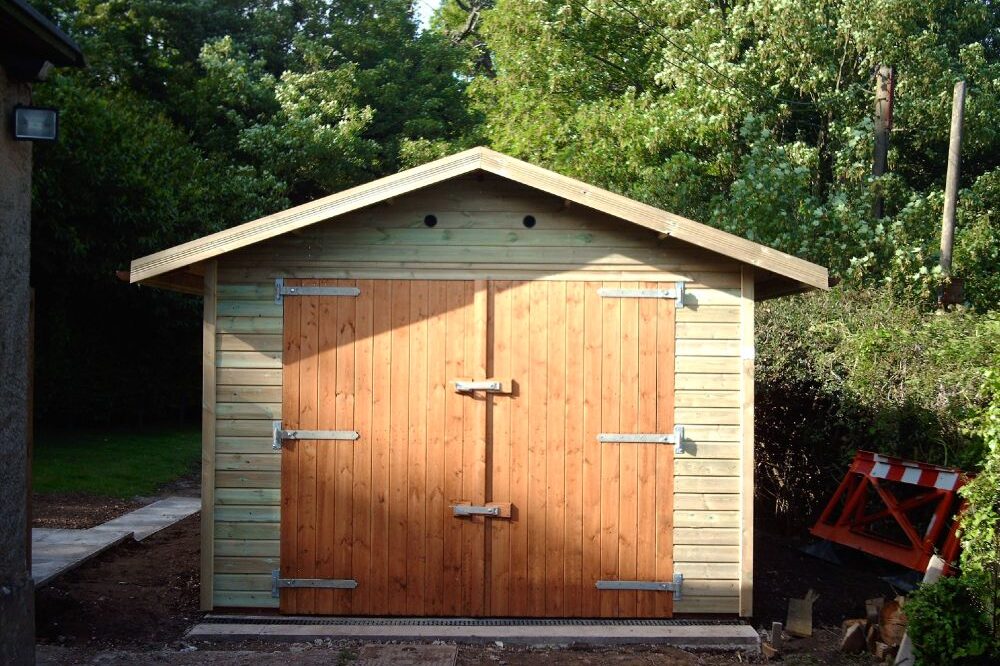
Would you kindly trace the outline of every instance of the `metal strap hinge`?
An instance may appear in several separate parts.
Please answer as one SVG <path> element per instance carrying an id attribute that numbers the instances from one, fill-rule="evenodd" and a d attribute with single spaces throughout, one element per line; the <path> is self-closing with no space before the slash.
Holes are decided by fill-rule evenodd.
<path id="1" fill-rule="evenodd" d="M 676 299 L 676 308 L 684 308 L 685 286 L 685 282 L 677 282 L 675 289 L 640 289 L 618 288 L 598 288 L 598 296 L 609 298 L 651 298 Z"/>
<path id="2" fill-rule="evenodd" d="M 596 581 L 595 587 L 600 590 L 620 590 L 656 591 L 673 592 L 673 600 L 680 600 L 682 596 L 683 574 L 674 574 L 672 582 L 658 581 L 601 580 Z"/>
<path id="3" fill-rule="evenodd" d="M 332 440 L 351 441 L 358 440 L 360 435 L 357 431 L 339 430 L 310 430 L 290 429 L 286 430 L 281 428 L 281 421 L 272 421 L 272 448 L 275 450 L 281 450 L 283 441 L 288 440 Z"/>
<path id="4" fill-rule="evenodd" d="M 602 443 L 641 443 L 664 444 L 675 444 L 675 454 L 683 453 L 684 426 L 675 426 L 673 433 L 600 433 L 597 440 Z"/>
<path id="5" fill-rule="evenodd" d="M 285 286 L 283 278 L 275 278 L 275 304 L 282 304 L 284 296 L 342 296 L 357 297 L 360 293 L 360 289 L 356 287 L 316 286 Z"/>
<path id="6" fill-rule="evenodd" d="M 357 588 L 358 584 L 356 580 L 352 579 L 316 579 L 294 578 L 281 578 L 279 570 L 272 570 L 272 597 L 279 598 L 279 590 L 283 588 L 293 588 L 352 589 Z"/>

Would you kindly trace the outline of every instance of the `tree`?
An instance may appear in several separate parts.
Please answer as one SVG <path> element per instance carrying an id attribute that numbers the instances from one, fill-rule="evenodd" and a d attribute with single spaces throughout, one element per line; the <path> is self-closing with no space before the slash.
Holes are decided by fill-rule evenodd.
<path id="1" fill-rule="evenodd" d="M 497 76 L 477 76 L 470 88 L 471 101 L 484 116 L 484 133 L 493 147 L 827 265 L 838 275 L 868 283 L 885 282 L 910 295 L 930 297 L 933 285 L 939 193 L 944 181 L 950 91 L 955 78 L 966 78 L 972 85 L 966 125 L 971 134 L 963 147 L 963 183 L 982 193 L 993 188 L 975 185 L 982 178 L 995 179 L 1000 162 L 1000 60 L 995 36 L 1000 20 L 991 3 L 978 0 L 807 1 L 611 0 L 503 0 L 484 14 L 479 29 L 488 47 Z M 893 63 L 899 76 L 889 176 L 871 179 L 873 71 L 883 62 Z M 955 253 L 972 261 L 955 269 L 965 275 L 979 307 L 995 305 L 977 285 L 996 270 L 983 272 L 982 250 L 965 251 L 966 244 L 997 245 L 996 220 L 997 202 L 994 196 L 977 204 L 980 217 L 960 229 Z M 888 217 L 880 223 L 870 218 L 871 202 L 876 190 L 885 193 Z"/>

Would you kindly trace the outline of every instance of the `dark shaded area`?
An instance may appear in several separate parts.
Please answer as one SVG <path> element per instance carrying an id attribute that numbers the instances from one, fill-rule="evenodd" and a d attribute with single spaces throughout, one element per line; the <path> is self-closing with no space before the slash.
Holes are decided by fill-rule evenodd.
<path id="1" fill-rule="evenodd" d="M 792 536 L 782 535 L 760 525 L 758 520 L 755 538 L 754 587 L 754 623 L 768 627 L 772 621 L 785 622 L 789 598 L 803 598 L 810 588 L 820 595 L 813 608 L 814 624 L 839 626 L 843 620 L 865 616 L 865 600 L 879 596 L 893 598 L 898 592 L 879 577 L 909 572 L 903 568 L 847 548 L 837 547 L 834 551 L 844 564 L 837 565 L 804 553 L 799 548 L 816 540 L 802 532 Z"/>
<path id="2" fill-rule="evenodd" d="M 159 647 L 179 639 L 198 614 L 199 515 L 196 514 L 138 543 L 128 542 L 105 553 L 38 590 L 36 598 L 37 637 L 40 642 L 87 648 L 126 647 Z"/>
<path id="3" fill-rule="evenodd" d="M 201 415 L 201 298 L 115 283 L 112 275 L 102 284 L 80 277 L 72 281 L 66 276 L 40 272 L 36 274 L 36 419 L 41 424 L 104 425 L 196 424 Z"/>
<path id="4" fill-rule="evenodd" d="M 934 463 L 948 463 L 926 455 L 944 438 L 939 416 L 912 403 L 899 408 L 885 407 L 878 411 L 868 410 L 852 402 L 842 394 L 826 390 L 817 382 L 806 379 L 781 378 L 774 381 L 758 381 L 755 388 L 755 500 L 759 516 L 769 528 L 791 533 L 813 524 L 847 472 L 850 463 L 858 449 Z"/>

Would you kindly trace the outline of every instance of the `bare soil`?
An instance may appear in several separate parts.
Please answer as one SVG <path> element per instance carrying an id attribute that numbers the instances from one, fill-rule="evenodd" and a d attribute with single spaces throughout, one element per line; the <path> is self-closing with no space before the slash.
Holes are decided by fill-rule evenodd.
<path id="1" fill-rule="evenodd" d="M 197 514 L 139 543 L 128 543 L 103 554 L 37 592 L 37 619 L 40 663 L 60 664 L 97 663 L 286 664 L 291 653 L 295 653 L 294 663 L 351 663 L 361 644 L 323 641 L 318 644 L 253 643 L 213 644 L 184 641 L 184 632 L 201 618 L 198 606 L 199 521 Z M 754 627 L 769 627 L 772 620 L 785 622 L 788 597 L 802 597 L 810 587 L 821 595 L 814 608 L 814 637 L 786 640 L 783 664 L 848 664 L 873 663 L 867 656 L 849 656 L 838 653 L 841 621 L 864 615 L 864 600 L 878 595 L 893 596 L 893 589 L 877 576 L 891 569 L 861 554 L 838 566 L 803 554 L 797 549 L 805 540 L 759 530 L 757 534 Z M 610 649 L 528 649 L 509 646 L 460 646 L 459 665 L 480 665 L 647 664 L 652 665 L 745 663 L 745 655 L 692 653 L 669 648 L 626 647 Z"/>
<path id="2" fill-rule="evenodd" d="M 82 493 L 69 493 L 41 494 L 37 493 L 33 495 L 32 512 L 32 527 L 48 528 L 87 529 L 103 523 L 143 506 L 147 503 L 138 499 L 125 500 L 114 498 L 93 496 Z"/>

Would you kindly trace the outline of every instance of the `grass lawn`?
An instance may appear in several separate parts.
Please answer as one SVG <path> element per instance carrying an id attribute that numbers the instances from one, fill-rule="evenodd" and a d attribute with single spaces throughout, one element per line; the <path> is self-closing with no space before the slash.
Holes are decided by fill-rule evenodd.
<path id="1" fill-rule="evenodd" d="M 33 490 L 40 493 L 77 492 L 122 498 L 153 494 L 157 487 L 193 471 L 200 459 L 200 432 L 195 428 L 163 428 L 125 431 L 57 431 L 36 433 L 33 466 Z"/>

